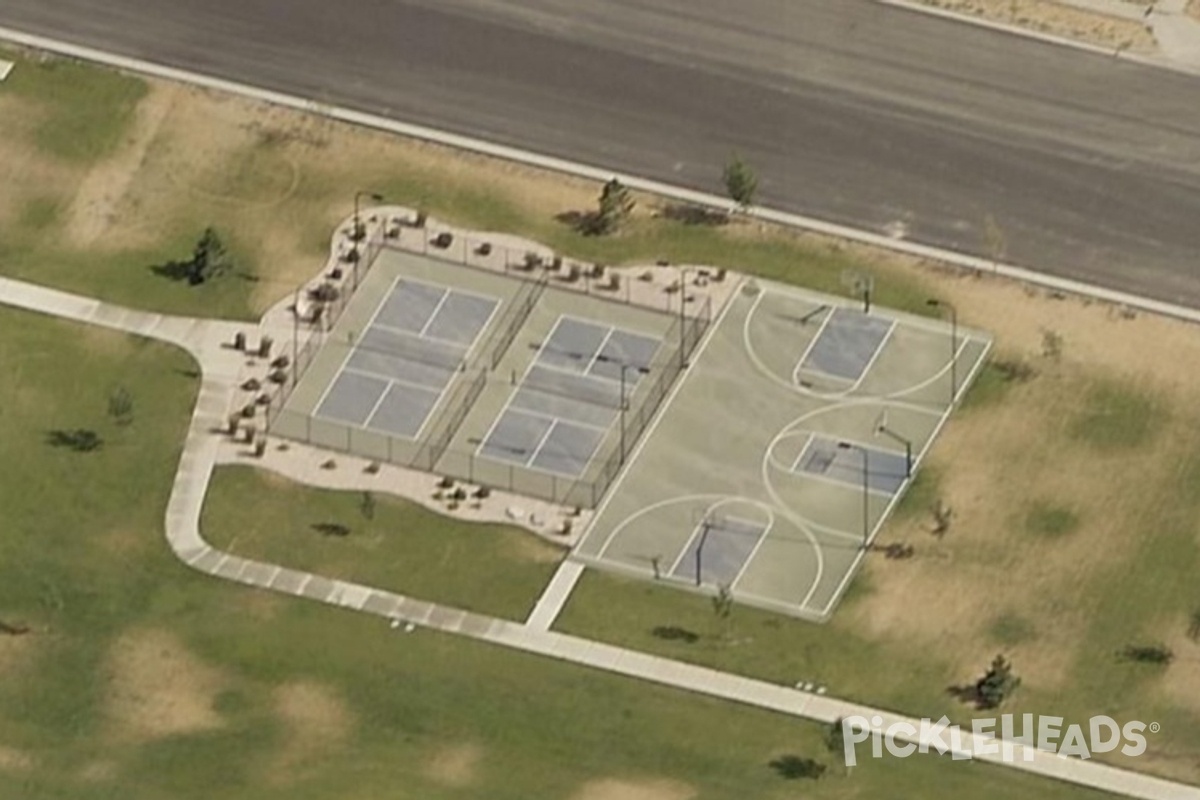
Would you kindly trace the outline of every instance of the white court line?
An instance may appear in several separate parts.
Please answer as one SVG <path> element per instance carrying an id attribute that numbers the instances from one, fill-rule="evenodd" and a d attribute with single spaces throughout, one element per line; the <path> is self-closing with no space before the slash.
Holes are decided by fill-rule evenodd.
<path id="1" fill-rule="evenodd" d="M 807 358 L 820 339 L 824 331 L 833 317 L 836 310 L 836 306 L 826 304 L 827 311 L 816 334 L 806 347 L 797 361 L 792 374 L 794 384 L 800 384 L 799 375 Z M 747 321 L 753 317 L 758 305 L 767 294 L 763 290 L 752 306 L 746 317 Z"/>
<path id="2" fill-rule="evenodd" d="M 475 456 L 479 457 L 482 449 L 490 439 L 496 427 L 509 410 L 514 399 L 519 392 L 533 366 L 537 363 L 542 353 L 563 318 L 561 314 L 551 329 L 551 334 L 541 341 L 532 360 L 527 364 L 520 380 L 512 390 L 498 414 L 493 420 L 487 432 L 476 449 Z"/>
<path id="3" fill-rule="evenodd" d="M 694 526 L 692 532 L 687 539 L 666 575 L 673 576 L 690 549 L 692 544 L 705 526 L 705 519 L 703 519 Z"/>
<path id="4" fill-rule="evenodd" d="M 610 341 L 616 329 L 614 326 L 608 326 L 607 330 L 598 348 L 594 351 L 588 364 L 583 373 L 584 377 L 596 377 L 591 375 L 591 371 L 608 342 Z"/>
<path id="5" fill-rule="evenodd" d="M 448 298 L 450 297 L 451 291 L 448 287 L 441 287 L 442 294 L 434 308 L 420 329 L 417 333 L 418 338 L 426 338 L 426 332 L 435 319 Z"/>
<path id="6" fill-rule="evenodd" d="M 607 426 L 601 426 L 585 422 L 578 421 L 559 416 L 521 407 L 512 407 L 512 413 L 516 413 L 548 420 L 558 420 L 566 424 L 582 428 L 587 428 L 596 431 L 607 433 L 612 427 L 611 423 Z"/>
<path id="7" fill-rule="evenodd" d="M 477 347 L 484 338 L 484 334 L 490 327 L 497 313 L 503 305 L 501 298 L 489 296 L 492 301 L 492 306 L 488 316 L 484 323 L 475 334 L 470 344 L 466 347 L 466 351 L 463 357 L 464 361 L 469 362 Z M 427 337 L 434 341 L 440 341 L 450 344 L 456 344 L 447 340 L 442 340 L 435 337 Z"/>
<path id="8" fill-rule="evenodd" d="M 774 514 L 767 525 L 763 528 L 750 552 L 747 556 L 734 578 L 729 585 L 730 592 L 736 592 L 738 583 L 744 576 L 759 550 L 768 537 L 769 532 L 774 526 Z"/>
<path id="9" fill-rule="evenodd" d="M 612 326 L 601 323 L 595 320 L 581 317 L 566 313 L 560 313 L 556 319 L 554 325 L 543 342 L 535 362 L 540 361 L 541 353 L 552 341 L 559 328 L 564 320 L 570 320 L 596 330 L 605 331 L 601 344 L 611 335 Z M 550 347 L 550 352 L 558 353 L 572 357 L 572 363 L 580 363 L 584 356 L 582 352 L 578 353 L 557 347 Z M 585 375 L 585 370 L 576 371 L 549 364 L 538 364 L 541 366 L 572 374 Z M 597 348 L 593 351 L 592 357 L 599 353 L 601 349 Z M 575 358 L 576 354 L 580 358 Z"/>
<path id="10" fill-rule="evenodd" d="M 897 327 L 897 322 L 894 320 L 889 320 L 889 325 L 883 336 L 880 340 L 871 356 L 850 388 L 846 390 L 847 394 L 854 392 L 868 375 L 889 341 Z"/>
<path id="11" fill-rule="evenodd" d="M 790 473 L 796 474 L 803 470 L 798 469 L 801 461 L 811 446 L 817 435 L 810 431 L 808 434 L 804 444 L 799 453 L 789 468 Z"/>
<path id="12" fill-rule="evenodd" d="M 318 416 L 318 411 L 340 376 L 345 369 L 347 363 L 358 347 L 358 340 L 361 335 L 355 337 L 355 341 L 349 344 L 341 363 L 313 408 L 312 416 Z M 363 331 L 369 331 L 400 279 L 397 275 L 392 281 L 389 291 L 383 295 Z M 330 343 L 328 339 L 320 344 L 321 350 Z M 331 330 L 328 338 L 332 338 L 333 332 Z M 343 314 L 342 320 L 346 319 Z"/>
<path id="13" fill-rule="evenodd" d="M 554 430 L 558 427 L 559 422 L 556 418 L 547 429 L 538 443 L 532 454 L 527 460 L 523 466 L 527 468 L 530 466 L 540 452 L 546 441 Z"/>
<path id="14" fill-rule="evenodd" d="M 520 408 L 513 408 L 508 413 L 533 417 L 552 421 L 552 428 L 555 423 L 567 426 L 575 426 L 601 432 L 602 434 L 584 462 L 582 471 L 572 474 L 535 466 L 533 457 L 523 468 L 559 478 L 567 478 L 573 480 L 579 480 L 588 470 L 599 447 L 608 437 L 612 427 L 601 428 L 558 417 L 526 411 Z M 482 457 L 499 460 L 486 455 Z"/>
<path id="15" fill-rule="evenodd" d="M 732 300 L 744 285 L 744 279 L 738 281 L 738 285 L 732 288 L 730 297 L 715 320 L 711 320 L 705 332 L 703 339 L 694 350 L 683 371 L 675 377 L 674 385 L 666 398 L 660 404 L 651 423 L 645 429 L 615 481 L 611 483 L 602 501 L 593 513 L 587 532 L 581 535 L 573 551 L 579 549 L 590 530 L 601 517 L 603 512 L 616 494 L 637 458 L 650 439 L 676 397 L 692 373 L 708 345 L 713 339 L 735 304 Z M 614 535 L 620 528 L 619 524 L 611 531 L 598 552 L 597 558 L 602 558 L 605 551 L 611 543 Z"/>
<path id="16" fill-rule="evenodd" d="M 371 421 L 387 396 L 391 391 L 395 383 L 389 383 L 379 397 L 373 406 L 365 421 L 361 427 L 366 430 L 379 430 L 371 428 Z"/>

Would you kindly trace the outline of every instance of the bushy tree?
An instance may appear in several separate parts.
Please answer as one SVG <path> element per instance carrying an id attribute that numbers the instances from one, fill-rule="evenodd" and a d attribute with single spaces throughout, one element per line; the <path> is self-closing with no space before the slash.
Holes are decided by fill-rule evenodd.
<path id="1" fill-rule="evenodd" d="M 758 186 L 758 178 L 754 171 L 735 153 L 724 168 L 723 179 L 728 196 L 743 210 L 749 207 L 753 202 Z"/>
<path id="2" fill-rule="evenodd" d="M 1002 654 L 998 654 L 985 674 L 976 684 L 975 688 L 979 706 L 988 709 L 999 707 L 1019 686 L 1022 680 L 1013 674 L 1011 663 Z"/>
<path id="3" fill-rule="evenodd" d="M 226 273 L 232 266 L 229 255 L 222 241 L 214 228 L 208 226 L 194 248 L 192 258 L 188 265 L 188 279 L 190 284 L 197 285 Z"/>
<path id="4" fill-rule="evenodd" d="M 636 205 L 627 187 L 622 184 L 618 179 L 612 178 L 603 186 L 598 203 L 598 208 L 593 221 L 592 232 L 599 234 L 607 234 L 615 231 L 627 220 Z"/>

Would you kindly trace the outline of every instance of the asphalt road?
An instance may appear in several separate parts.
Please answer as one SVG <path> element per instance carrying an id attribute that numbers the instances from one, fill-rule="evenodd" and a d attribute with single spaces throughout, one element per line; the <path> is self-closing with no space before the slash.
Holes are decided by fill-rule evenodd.
<path id="1" fill-rule="evenodd" d="M 322 0 L 0 0 L 0 25 L 75 42 L 719 194 L 721 164 L 736 149 L 760 172 L 763 205 L 878 231 L 904 230 L 911 240 L 989 256 L 989 218 L 1002 233 L 1009 262 L 1200 308 L 1200 121 L 1200 79 L 987 31 L 856 0 Z"/>

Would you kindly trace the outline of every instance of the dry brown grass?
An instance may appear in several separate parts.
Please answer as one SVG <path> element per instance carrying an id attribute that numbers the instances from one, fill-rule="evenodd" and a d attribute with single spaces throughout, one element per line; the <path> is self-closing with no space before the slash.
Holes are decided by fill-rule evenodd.
<path id="1" fill-rule="evenodd" d="M 1143 25 L 1132 20 L 1110 16 L 1048 0 L 918 0 L 926 4 L 953 11 L 971 14 L 995 21 L 1019 25 L 1036 31 L 1073 39 L 1101 46 L 1137 52 L 1153 52 L 1157 47 L 1152 33 Z"/>
<path id="2" fill-rule="evenodd" d="M 32 755 L 21 749 L 0 745 L 0 773 L 12 773 L 29 771 L 34 765 L 35 761 Z"/>
<path id="3" fill-rule="evenodd" d="M 473 744 L 462 744 L 439 749 L 428 762 L 425 767 L 425 775 L 438 784 L 456 788 L 465 788 L 476 782 L 480 763 L 483 757 L 483 749 Z"/>
<path id="4" fill-rule="evenodd" d="M 140 741 L 219 728 L 223 722 L 213 708 L 214 699 L 227 682 L 223 674 L 191 654 L 173 634 L 158 630 L 127 631 L 115 641 L 108 655 L 106 667 L 108 715 L 114 738 Z"/>
<path id="5" fill-rule="evenodd" d="M 174 106 L 180 90 L 172 84 L 154 84 L 147 95 L 139 104 L 124 142 L 114 156 L 93 167 L 80 184 L 68 211 L 65 226 L 71 245 L 87 247 L 119 227 L 118 221 L 137 215 L 137 210 L 126 203 L 126 196 L 166 118 Z M 121 237 L 114 235 L 105 243 L 111 247 Z"/>
<path id="6" fill-rule="evenodd" d="M 698 795 L 693 788 L 679 781 L 656 779 L 641 780 L 604 779 L 588 782 L 575 794 L 569 800 L 691 800 Z"/>
<path id="7" fill-rule="evenodd" d="M 275 711 L 285 724 L 285 737 L 282 747 L 273 756 L 266 774 L 273 785 L 286 785 L 301 779 L 306 773 L 305 766 L 334 756 L 338 747 L 342 746 L 351 735 L 355 725 L 353 717 L 343 700 L 329 687 L 311 682 L 287 684 L 278 688 L 273 693 Z"/>

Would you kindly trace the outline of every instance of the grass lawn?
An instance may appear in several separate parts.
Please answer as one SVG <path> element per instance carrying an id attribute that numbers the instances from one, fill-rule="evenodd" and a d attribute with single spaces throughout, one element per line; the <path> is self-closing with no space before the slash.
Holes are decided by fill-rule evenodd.
<path id="1" fill-rule="evenodd" d="M 364 510 L 362 493 L 312 489 L 248 467 L 227 466 L 216 469 L 200 527 L 213 546 L 243 556 L 352 581 L 482 613 L 523 621 L 550 579 L 564 552 L 520 529 L 498 524 L 466 524 L 403 499 L 372 495 L 372 505 Z M 322 533 L 317 525 L 343 525 L 351 532 L 345 537 Z"/>
<path id="2" fill-rule="evenodd" d="M 624 798 L 641 787 L 651 799 L 795 798 L 846 798 L 891 793 L 900 785 L 917 796 L 948 792 L 981 800 L 1021 797 L 1082 800 L 1100 795 L 980 765 L 919 758 L 866 762 L 846 778 L 836 766 L 817 782 L 786 780 L 768 765 L 780 756 L 795 755 L 830 763 L 820 726 L 430 632 L 396 633 L 376 618 L 222 582 L 189 570 L 174 559 L 162 538 L 161 519 L 196 385 L 189 356 L 158 345 L 19 312 L 0 310 L 0 367 L 6 376 L 0 422 L 7 458 L 0 460 L 0 500 L 7 522 L 0 543 L 0 620 L 32 628 L 28 635 L 0 637 L 0 796 L 33 800 L 273 798 L 344 798 L 349 785 L 355 796 L 420 800 Z M 261 521 L 262 508 L 237 501 L 237 487 L 218 488 L 216 515 L 242 528 Z M 50 431 L 94 430 L 103 444 L 88 453 L 49 445 Z M 119 387 L 133 398 L 133 423 L 119 426 L 107 413 L 108 397 Z M 352 514 L 318 492 L 295 490 L 293 502 Z M 406 511 L 380 504 L 378 519 Z M 239 472 L 227 469 L 219 480 L 225 484 Z"/>

